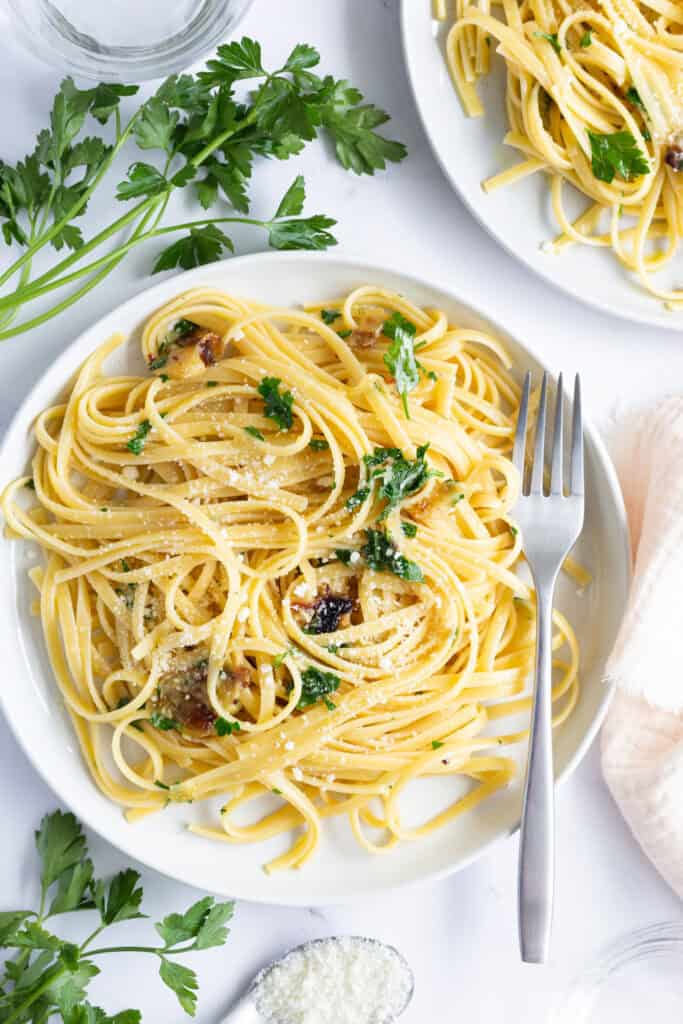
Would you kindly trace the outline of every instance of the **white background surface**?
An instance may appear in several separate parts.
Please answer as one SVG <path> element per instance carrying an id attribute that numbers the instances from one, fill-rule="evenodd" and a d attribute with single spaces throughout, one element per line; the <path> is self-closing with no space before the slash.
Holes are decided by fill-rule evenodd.
<path id="1" fill-rule="evenodd" d="M 683 388 L 683 339 L 679 334 L 633 326 L 579 306 L 516 265 L 467 214 L 440 174 L 418 122 L 402 66 L 396 0 L 257 0 L 242 29 L 261 40 L 270 64 L 297 42 L 307 40 L 321 48 L 324 70 L 347 77 L 393 114 L 390 130 L 410 147 L 409 160 L 374 179 L 358 179 L 342 171 L 319 145 L 288 164 L 257 165 L 253 183 L 254 211 L 268 214 L 298 169 L 307 175 L 310 211 L 339 216 L 339 253 L 389 263 L 456 289 L 542 353 L 553 368 L 583 373 L 588 409 L 599 424 L 607 425 L 616 408 Z M 541 969 L 518 964 L 515 915 L 516 841 L 510 841 L 461 874 L 439 884 L 408 889 L 361 906 L 312 911 L 239 904 L 228 947 L 199 955 L 195 963 L 200 975 L 200 1021 L 215 1024 L 233 996 L 260 966 L 292 945 L 309 938 L 340 932 L 366 934 L 395 943 L 414 965 L 416 997 L 404 1020 L 409 1024 L 447 1024 L 458 1019 L 500 1024 L 545 1023 L 571 977 L 599 948 L 629 929 L 682 915 L 680 905 L 639 852 L 603 785 L 596 748 L 558 795 L 558 884 L 553 964 Z M 148 284 L 149 249 L 130 256 L 106 283 L 64 316 L 35 331 L 5 343 L 0 350 L 0 422 L 5 425 L 34 380 L 69 340 L 95 319 Z M 1 910 L 29 905 L 36 895 L 32 832 L 42 814 L 55 806 L 55 798 L 33 771 L 0 721 Z M 34 133 L 44 124 L 57 82 L 56 74 L 19 51 L 3 31 L 0 89 L 3 113 L 0 156 L 14 160 L 31 148 Z M 152 963 L 123 957 L 109 960 L 107 974 L 93 983 L 92 995 L 111 1012 L 129 1005 L 142 1008 L 145 1022 L 179 1023 L 185 1016 L 155 976 Z M 197 893 L 144 871 L 147 911 L 153 918 L 191 903 Z M 85 227 L 114 218 L 113 179 L 84 222 Z M 117 852 L 92 836 L 91 847 L 100 872 L 124 866 Z M 144 942 L 147 924 L 136 921 L 119 926 L 121 941 Z M 234 233 L 239 252 L 255 251 L 264 243 L 261 235 Z M 2 686 L 21 686 L 22 679 L 2 679 Z"/>

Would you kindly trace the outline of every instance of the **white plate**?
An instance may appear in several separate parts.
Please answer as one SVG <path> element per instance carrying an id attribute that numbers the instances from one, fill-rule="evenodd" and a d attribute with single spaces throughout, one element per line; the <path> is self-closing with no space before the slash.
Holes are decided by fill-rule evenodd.
<path id="1" fill-rule="evenodd" d="M 486 195 L 480 183 L 522 159 L 517 151 L 501 143 L 507 130 L 504 102 L 504 61 L 493 55 L 491 74 L 476 86 L 487 111 L 482 118 L 468 118 L 463 111 L 445 62 L 444 43 L 448 25 L 431 17 L 431 0 L 401 0 L 402 38 L 407 69 L 421 119 L 435 154 L 446 176 L 478 221 L 512 254 L 552 284 L 591 306 L 627 319 L 680 331 L 683 327 L 683 313 L 668 312 L 657 299 L 647 294 L 610 252 L 589 246 L 574 246 L 558 256 L 542 251 L 541 245 L 558 234 L 551 208 L 548 178 L 542 172 Z M 663 287 L 683 286 L 683 252 L 654 280 Z M 576 208 L 576 214 L 584 207 L 582 202 Z"/>
<path id="2" fill-rule="evenodd" d="M 376 891 L 457 871 L 517 827 L 520 807 L 519 782 L 425 841 L 405 844 L 382 856 L 371 856 L 358 848 L 344 819 L 328 823 L 318 855 L 300 871 L 265 876 L 260 865 L 284 846 L 280 838 L 255 847 L 221 844 L 196 837 L 182 829 L 185 822 L 208 814 L 202 806 L 177 805 L 134 826 L 126 823 L 119 807 L 108 801 L 92 782 L 81 759 L 73 731 L 52 678 L 38 621 L 28 614 L 33 591 L 26 574 L 35 554 L 27 543 L 14 541 L 0 544 L 0 642 L 7 685 L 1 687 L 3 707 L 10 726 L 40 775 L 83 821 L 127 854 L 170 876 L 210 891 L 248 899 L 291 905 L 319 905 L 356 900 Z M 106 365 L 114 372 L 142 371 L 137 334 L 142 323 L 158 306 L 190 287 L 209 284 L 249 298 L 282 305 L 321 301 L 347 292 L 362 283 L 375 282 L 408 295 L 415 302 L 444 309 L 454 321 L 491 330 L 506 342 L 520 371 L 541 368 L 540 360 L 456 297 L 408 275 L 325 256 L 292 253 L 249 256 L 179 275 L 137 296 L 87 330 L 60 357 L 37 384 L 13 420 L 0 455 L 4 483 L 25 471 L 34 446 L 28 432 L 37 413 L 55 400 L 86 356 L 115 330 L 131 333 L 130 343 Z M 580 599 L 573 584 L 565 586 L 560 602 L 576 626 L 582 649 L 582 693 L 577 709 L 556 737 L 557 777 L 564 777 L 577 765 L 600 725 L 609 695 L 602 681 L 604 663 L 613 643 L 624 606 L 629 579 L 629 554 L 625 514 L 615 474 L 596 432 L 587 429 L 587 516 L 579 554 L 594 574 L 596 580 Z M 417 782 L 409 809 L 418 814 L 437 795 L 430 783 Z M 447 794 L 453 795 L 453 781 L 443 780 Z"/>

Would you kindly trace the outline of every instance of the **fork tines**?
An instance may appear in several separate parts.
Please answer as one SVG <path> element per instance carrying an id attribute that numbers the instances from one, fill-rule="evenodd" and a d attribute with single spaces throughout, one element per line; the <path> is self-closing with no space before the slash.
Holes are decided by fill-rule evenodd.
<path id="1" fill-rule="evenodd" d="M 542 378 L 538 406 L 532 455 L 530 461 L 526 458 L 527 438 L 532 381 L 532 373 L 527 372 L 523 386 L 513 450 L 513 461 L 522 478 L 522 495 L 544 495 L 565 496 L 563 383 L 563 376 L 560 372 L 557 382 L 549 480 L 549 486 L 545 488 L 546 458 L 546 425 L 548 409 L 548 373 L 544 372 Z M 584 495 L 583 438 L 580 377 L 576 373 L 574 387 L 570 463 L 569 495 Z M 527 473 L 527 461 L 531 463 Z"/>

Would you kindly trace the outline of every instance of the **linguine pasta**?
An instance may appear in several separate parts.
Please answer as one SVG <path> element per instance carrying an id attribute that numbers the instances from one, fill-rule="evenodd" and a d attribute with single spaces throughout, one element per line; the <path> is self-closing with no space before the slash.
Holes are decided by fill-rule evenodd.
<path id="1" fill-rule="evenodd" d="M 483 183 L 488 192 L 543 170 L 549 177 L 553 211 L 560 232 L 544 249 L 557 253 L 576 243 L 611 249 L 624 268 L 635 273 L 643 288 L 673 309 L 683 306 L 683 290 L 658 287 L 653 276 L 677 254 L 683 229 L 683 5 L 667 0 L 503 0 L 493 5 L 487 0 L 453 0 L 453 23 L 446 40 L 447 61 L 467 115 L 480 117 L 484 112 L 475 85 L 490 70 L 490 50 L 494 47 L 506 62 L 506 107 L 508 130 L 503 141 L 520 152 L 522 161 Z M 567 183 L 588 200 L 580 216 L 572 218 L 565 203 Z M 436 3 L 435 16 L 448 18 L 445 2 Z"/>
<path id="2" fill-rule="evenodd" d="M 112 336 L 84 362 L 64 401 L 38 417 L 32 474 L 9 485 L 1 501 L 10 534 L 38 542 L 46 558 L 31 574 L 51 664 L 94 782 L 134 820 L 177 802 L 221 799 L 214 824 L 190 826 L 199 835 L 242 844 L 285 834 L 292 843 L 268 868 L 297 867 L 314 853 L 326 818 L 345 814 L 358 842 L 374 853 L 431 834 L 506 785 L 517 770 L 509 748 L 527 735 L 504 724 L 507 718 L 529 710 L 528 684 L 534 653 L 534 594 L 518 574 L 522 541 L 509 515 L 520 484 L 509 457 L 520 395 L 502 345 L 486 333 L 452 324 L 442 311 L 420 308 L 398 294 L 372 285 L 308 310 L 272 309 L 207 287 L 187 292 L 158 310 L 144 326 L 141 346 L 147 367 L 136 375 L 108 375 L 104 363 L 125 339 Z M 555 723 L 569 715 L 578 697 L 578 648 L 570 624 L 556 611 Z M 415 779 L 438 776 L 463 781 L 446 808 L 416 825 L 401 817 L 401 796 Z M 264 793 L 272 804 L 255 818 Z"/>

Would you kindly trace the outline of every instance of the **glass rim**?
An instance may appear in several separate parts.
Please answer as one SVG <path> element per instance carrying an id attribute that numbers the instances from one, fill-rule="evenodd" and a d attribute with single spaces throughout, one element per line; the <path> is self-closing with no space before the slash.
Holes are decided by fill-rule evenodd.
<path id="1" fill-rule="evenodd" d="M 683 920 L 668 920 L 647 925 L 625 934 L 603 947 L 594 959 L 588 962 L 570 984 L 561 1001 L 552 1011 L 548 1019 L 548 1024 L 590 1024 L 592 1011 L 607 981 L 629 965 L 670 954 L 679 956 L 683 966 Z"/>
<path id="2" fill-rule="evenodd" d="M 0 0 L 0 8 L 4 8 L 10 20 L 10 24 L 23 48 L 46 63 L 67 73 L 97 81 L 132 84 L 165 77 L 184 70 L 207 55 L 227 38 L 228 33 L 235 29 L 253 3 L 253 0 L 225 0 L 222 7 L 210 12 L 203 23 L 176 32 L 161 42 L 150 46 L 116 46 L 102 48 L 96 45 L 89 47 L 77 44 L 75 32 L 73 41 L 63 35 L 53 26 L 53 34 L 49 38 L 37 31 L 22 0 Z"/>

